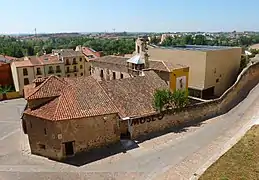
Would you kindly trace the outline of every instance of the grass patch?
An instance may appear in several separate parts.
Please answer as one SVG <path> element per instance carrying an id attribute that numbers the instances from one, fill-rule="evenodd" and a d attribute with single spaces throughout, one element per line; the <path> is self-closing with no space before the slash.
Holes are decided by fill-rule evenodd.
<path id="1" fill-rule="evenodd" d="M 235 145 L 219 159 L 212 165 L 208 168 L 200 178 L 200 180 L 259 180 L 259 125 L 252 127 L 239 142 Z"/>

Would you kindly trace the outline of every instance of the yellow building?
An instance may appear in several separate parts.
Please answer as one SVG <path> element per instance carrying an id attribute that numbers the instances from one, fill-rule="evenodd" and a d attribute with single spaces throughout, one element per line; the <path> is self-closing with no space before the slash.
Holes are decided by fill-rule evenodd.
<path id="1" fill-rule="evenodd" d="M 51 75 L 55 75 L 59 77 L 67 77 L 90 76 L 90 68 L 85 66 L 85 62 L 86 60 L 83 54 L 80 52 L 75 51 L 71 49 L 67 49 L 63 50 L 53 50 L 53 54 L 48 54 L 41 56 L 37 56 L 25 57 L 20 59 L 16 61 L 11 64 L 11 69 L 14 83 L 16 91 L 23 95 L 23 87 L 28 84 L 32 83 L 34 79 L 39 78 L 47 77 Z"/>
<path id="2" fill-rule="evenodd" d="M 189 72 L 189 67 L 183 67 L 181 68 L 173 69 L 171 73 L 170 74 L 170 88 L 172 91 L 179 90 L 188 90 L 188 86 Z"/>

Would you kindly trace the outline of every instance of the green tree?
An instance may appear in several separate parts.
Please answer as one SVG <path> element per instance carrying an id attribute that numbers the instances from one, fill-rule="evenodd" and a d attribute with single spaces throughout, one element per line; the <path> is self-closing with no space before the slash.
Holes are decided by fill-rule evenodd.
<path id="1" fill-rule="evenodd" d="M 174 91 L 172 95 L 172 99 L 174 106 L 175 107 L 179 109 L 180 109 L 186 106 L 187 104 L 188 106 L 188 91 L 181 90 L 177 90 L 175 91 Z"/>
<path id="2" fill-rule="evenodd" d="M 188 105 L 188 93 L 187 91 L 179 90 L 172 92 L 168 89 L 159 89 L 155 91 L 153 99 L 154 103 L 154 107 L 159 111 L 161 111 L 170 107 L 180 109 Z"/>

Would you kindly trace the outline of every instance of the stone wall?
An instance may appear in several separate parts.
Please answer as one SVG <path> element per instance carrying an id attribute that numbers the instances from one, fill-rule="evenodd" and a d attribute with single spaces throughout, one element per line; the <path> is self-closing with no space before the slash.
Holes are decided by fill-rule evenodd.
<path id="1" fill-rule="evenodd" d="M 185 108 L 178 112 L 172 112 L 168 111 L 162 113 L 164 118 L 158 118 L 158 115 L 151 116 L 138 119 L 132 120 L 130 129 L 133 140 L 140 136 L 148 134 L 152 132 L 162 131 L 163 129 L 184 125 L 193 124 L 200 121 L 223 114 L 227 112 L 234 107 L 246 97 L 252 88 L 254 88 L 259 82 L 259 63 L 255 63 L 246 68 L 241 72 L 236 81 L 220 98 L 199 103 Z"/>
<path id="2" fill-rule="evenodd" d="M 56 121 L 52 121 L 46 120 L 32 116 L 24 115 L 23 119 L 25 120 L 27 132 L 31 149 L 32 154 L 40 155 L 54 159 L 60 160 L 66 157 L 65 152 L 65 142 L 73 142 L 73 149 L 75 154 L 83 151 L 87 151 L 95 148 L 114 143 L 119 141 L 120 136 L 118 122 L 118 118 L 117 114 L 109 114 L 111 115 L 99 116 L 79 119 Z"/>

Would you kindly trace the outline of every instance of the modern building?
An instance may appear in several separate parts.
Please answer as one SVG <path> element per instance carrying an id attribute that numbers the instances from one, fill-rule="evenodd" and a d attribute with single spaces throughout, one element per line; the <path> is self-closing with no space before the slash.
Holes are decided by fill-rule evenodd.
<path id="1" fill-rule="evenodd" d="M 23 95 L 23 86 L 32 83 L 34 79 L 39 78 L 47 77 L 51 75 L 55 75 L 59 77 L 69 77 L 86 76 L 90 76 L 90 66 L 85 68 L 85 59 L 83 53 L 66 49 L 68 50 L 53 50 L 53 54 L 48 54 L 41 56 L 37 56 L 25 57 L 19 60 L 12 63 L 11 66 L 12 74 L 16 91 Z"/>
<path id="2" fill-rule="evenodd" d="M 148 53 L 151 59 L 158 59 L 167 62 L 186 65 L 190 68 L 189 77 L 189 94 L 196 97 L 201 98 L 210 98 L 215 96 L 219 96 L 229 88 L 233 84 L 237 77 L 240 66 L 241 57 L 241 53 L 242 49 L 238 47 L 230 47 L 208 46 L 195 46 L 173 47 L 168 47 L 148 46 Z M 141 47 L 141 43 L 137 46 Z"/>
<path id="3" fill-rule="evenodd" d="M 78 153 L 114 143 L 119 141 L 121 134 L 128 134 L 130 126 L 130 117 L 135 117 L 144 116 L 156 113 L 153 103 L 153 95 L 156 89 L 169 87 L 157 74 L 152 71 L 144 71 L 142 76 L 131 78 L 107 81 L 97 81 L 92 76 L 73 78 L 60 78 L 53 75 L 47 78 L 35 80 L 32 84 L 25 86 L 24 90 L 25 98 L 28 102 L 22 117 L 22 124 L 24 132 L 28 135 L 31 151 L 34 154 L 60 160 Z"/>
<path id="4" fill-rule="evenodd" d="M 0 55 L 0 86 L 13 86 L 13 80 L 11 70 L 10 63 L 16 59 L 15 57 L 6 56 L 4 55 Z"/>

